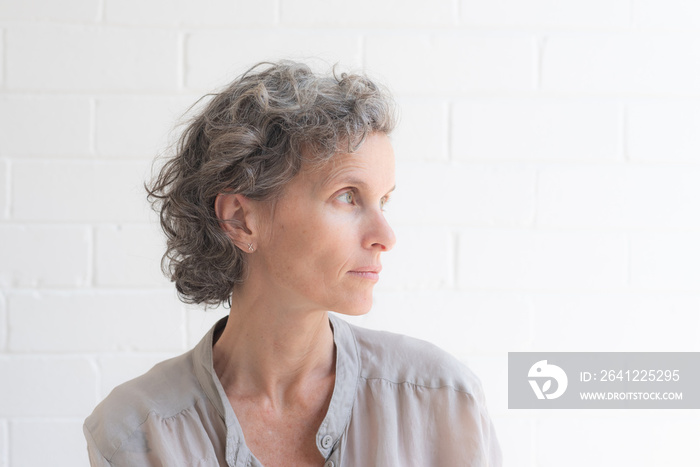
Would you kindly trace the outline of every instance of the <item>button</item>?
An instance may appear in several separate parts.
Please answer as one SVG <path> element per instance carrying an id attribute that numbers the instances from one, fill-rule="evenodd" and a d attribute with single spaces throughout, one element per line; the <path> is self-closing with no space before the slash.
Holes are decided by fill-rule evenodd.
<path id="1" fill-rule="evenodd" d="M 327 461 L 324 465 L 324 467 L 334 467 L 334 462 L 329 460 L 330 461 Z"/>
<path id="2" fill-rule="evenodd" d="M 325 449 L 327 449 L 331 447 L 333 440 L 332 436 L 329 435 L 325 435 L 327 436 L 324 436 L 321 442 L 322 447 Z"/>

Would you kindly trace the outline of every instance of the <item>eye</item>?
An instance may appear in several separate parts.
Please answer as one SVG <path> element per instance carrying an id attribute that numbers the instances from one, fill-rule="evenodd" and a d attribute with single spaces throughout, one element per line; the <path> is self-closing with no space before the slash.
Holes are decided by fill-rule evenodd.
<path id="1" fill-rule="evenodd" d="M 386 204 L 390 201 L 390 198 L 388 196 L 383 198 L 380 201 L 380 208 L 383 212 L 385 209 Z"/>
<path id="2" fill-rule="evenodd" d="M 346 191 L 338 196 L 337 199 L 344 203 L 350 204 L 354 204 L 355 202 L 355 196 L 353 192 L 351 191 Z"/>

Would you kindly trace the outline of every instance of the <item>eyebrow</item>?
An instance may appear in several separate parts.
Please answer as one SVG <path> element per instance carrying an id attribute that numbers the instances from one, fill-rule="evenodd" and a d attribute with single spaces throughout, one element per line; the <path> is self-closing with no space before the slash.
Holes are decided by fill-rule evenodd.
<path id="1" fill-rule="evenodd" d="M 363 188 L 367 188 L 367 184 L 363 181 L 359 179 L 355 178 L 344 178 L 340 177 L 336 179 L 331 177 L 327 180 L 327 184 L 333 183 L 344 184 L 361 187 Z M 393 192 L 396 188 L 396 184 L 385 193 L 387 194 Z"/>

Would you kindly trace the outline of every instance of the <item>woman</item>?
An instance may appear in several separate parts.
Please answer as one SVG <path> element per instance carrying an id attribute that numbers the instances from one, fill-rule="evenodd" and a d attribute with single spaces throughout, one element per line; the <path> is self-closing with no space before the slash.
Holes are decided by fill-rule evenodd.
<path id="1" fill-rule="evenodd" d="M 394 127 L 393 109 L 387 94 L 366 77 L 357 75 L 321 77 L 302 64 L 287 61 L 256 66 L 215 97 L 183 133 L 174 157 L 168 161 L 149 190 L 169 241 L 165 261 L 181 298 L 188 303 L 229 304 L 231 314 L 216 325 L 192 351 L 157 365 L 144 375 L 115 389 L 84 423 L 92 465 L 369 466 L 475 466 L 500 465 L 500 453 L 478 380 L 465 366 L 432 345 L 408 337 L 357 328 L 327 312 L 356 315 L 368 312 L 381 268 L 380 255 L 393 247 L 396 237 L 384 218 L 383 208 L 395 186 L 393 153 L 388 136 Z"/>

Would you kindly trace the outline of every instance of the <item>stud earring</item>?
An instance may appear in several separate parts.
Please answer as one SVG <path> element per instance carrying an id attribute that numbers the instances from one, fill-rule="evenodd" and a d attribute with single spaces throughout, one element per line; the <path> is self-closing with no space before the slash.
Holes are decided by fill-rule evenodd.
<path id="1" fill-rule="evenodd" d="M 248 249 L 249 252 L 253 252 L 254 251 L 254 247 L 252 243 L 248 243 L 247 245 Z"/>

